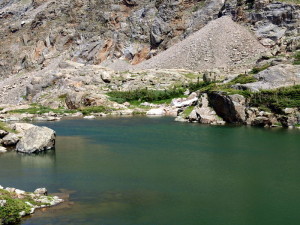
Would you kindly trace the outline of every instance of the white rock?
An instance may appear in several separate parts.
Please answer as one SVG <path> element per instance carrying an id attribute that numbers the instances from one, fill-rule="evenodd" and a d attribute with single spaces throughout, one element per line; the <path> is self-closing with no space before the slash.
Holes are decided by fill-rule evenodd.
<path id="1" fill-rule="evenodd" d="M 4 207 L 6 204 L 6 200 L 0 200 L 0 207 Z"/>
<path id="2" fill-rule="evenodd" d="M 35 190 L 34 193 L 35 194 L 43 195 L 47 195 L 48 193 L 47 189 L 45 188 L 39 188 Z"/>
<path id="3" fill-rule="evenodd" d="M 26 214 L 26 212 L 24 211 L 22 211 L 19 213 L 20 217 L 24 217 Z"/>
<path id="4" fill-rule="evenodd" d="M 188 122 L 188 120 L 183 118 L 184 117 L 179 116 L 175 118 L 175 121 L 178 122 Z"/>
<path id="5" fill-rule="evenodd" d="M 4 153 L 7 152 L 6 148 L 2 146 L 0 146 L 0 153 Z M 1 188 L 0 187 L 0 189 L 1 189 Z"/>
<path id="6" fill-rule="evenodd" d="M 191 99 L 183 99 L 181 98 L 177 99 L 173 99 L 171 103 L 171 105 L 176 107 L 179 108 L 193 105 L 194 104 L 199 100 L 197 99 L 199 98 L 195 97 Z"/>
<path id="7" fill-rule="evenodd" d="M 18 195 L 24 195 L 25 193 L 25 191 L 17 189 L 16 188 L 15 193 Z"/>
<path id="8" fill-rule="evenodd" d="M 11 193 L 15 192 L 15 190 L 17 189 L 8 187 L 6 188 L 5 189 L 5 190 Z"/>
<path id="9" fill-rule="evenodd" d="M 85 119 L 93 119 L 97 118 L 93 115 L 89 116 L 82 117 Z"/>
<path id="10" fill-rule="evenodd" d="M 162 108 L 158 108 L 156 109 L 152 109 L 147 112 L 146 115 L 153 116 L 162 116 L 166 114 L 165 110 Z"/>

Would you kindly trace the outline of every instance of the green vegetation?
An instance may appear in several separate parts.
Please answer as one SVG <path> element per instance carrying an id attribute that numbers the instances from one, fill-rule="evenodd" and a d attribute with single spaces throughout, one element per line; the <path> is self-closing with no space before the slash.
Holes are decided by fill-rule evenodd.
<path id="1" fill-rule="evenodd" d="M 185 118 L 186 118 L 190 115 L 194 108 L 194 106 L 190 106 L 184 110 L 182 114 L 182 117 Z"/>
<path id="2" fill-rule="evenodd" d="M 18 199 L 14 197 L 16 196 L 12 196 L 12 194 L 5 190 L 0 190 L 0 200 L 6 200 L 6 203 L 4 207 L 0 207 L 0 223 L 2 219 L 2 223 L 5 224 L 12 224 L 18 222 L 21 218 L 22 217 L 18 214 L 24 210 L 27 215 L 30 211 L 30 206 L 25 203 L 27 201 L 23 199 Z"/>
<path id="3" fill-rule="evenodd" d="M 184 73 L 183 75 L 188 78 L 193 79 L 201 77 L 202 77 L 204 76 L 198 73 L 194 73 L 190 72 L 188 73 Z"/>
<path id="4" fill-rule="evenodd" d="M 22 198 L 18 197 L 15 192 L 10 192 L 6 190 L 2 189 L 0 189 L 0 200 L 4 200 L 7 202 L 3 205 L 5 206 L 0 207 L 0 224 L 15 224 L 19 222 L 21 218 L 20 213 L 21 212 L 25 212 L 25 215 L 30 214 L 31 208 L 31 207 L 28 203 L 29 203 L 34 206 L 40 206 L 44 205 L 46 206 L 50 206 L 50 203 L 44 203 L 36 200 L 30 195 L 33 193 L 28 193 L 26 192 L 23 196 L 22 194 Z M 49 201 L 50 202 L 53 198 L 53 196 L 45 196 Z"/>
<path id="5" fill-rule="evenodd" d="M 109 91 L 108 96 L 110 96 L 110 100 L 114 101 L 121 104 L 125 102 L 129 102 L 134 105 L 143 102 L 162 103 L 166 103 L 172 99 L 175 98 L 182 97 L 185 89 L 181 87 L 174 87 L 173 89 L 165 90 L 155 90 L 141 89 L 130 91 L 116 91 L 110 92 Z"/>
<path id="6" fill-rule="evenodd" d="M 250 103 L 251 106 L 260 107 L 266 107 L 270 109 L 275 112 L 282 113 L 282 109 L 289 107 L 300 107 L 300 85 L 294 85 L 296 86 L 286 87 L 281 88 L 274 90 L 263 90 L 259 92 L 251 94 Z"/>
<path id="7" fill-rule="evenodd" d="M 232 85 L 235 84 L 244 84 L 256 82 L 258 80 L 254 77 L 252 76 L 254 75 L 248 74 L 241 74 L 235 78 L 230 82 L 228 83 Z"/>
<path id="8" fill-rule="evenodd" d="M 157 90 L 139 89 L 131 91 L 113 91 L 106 94 L 110 96 L 110 100 L 116 102 L 120 104 L 127 102 L 128 102 L 132 105 L 136 105 L 136 106 L 140 105 L 141 102 L 147 102 L 157 104 L 162 104 L 166 103 L 167 104 L 171 103 L 171 102 L 173 98 L 177 98 L 184 97 L 184 93 L 187 89 L 191 92 L 193 92 L 207 87 L 211 83 L 197 81 L 199 82 L 185 84 L 181 85 L 175 86 L 172 88 L 164 90 Z"/>
<path id="9" fill-rule="evenodd" d="M 68 113 L 74 113 L 77 111 L 75 110 L 71 110 L 62 108 L 54 109 L 47 107 L 34 104 L 33 104 L 31 108 L 25 109 L 21 109 L 9 111 L 11 113 L 21 113 L 38 114 L 42 114 L 51 112 L 59 114 Z"/>
<path id="10" fill-rule="evenodd" d="M 78 110 L 80 111 L 84 114 L 82 115 L 88 115 L 92 113 L 104 113 L 109 111 L 109 109 L 103 106 L 88 106 L 90 107 L 85 107 Z"/>
<path id="11" fill-rule="evenodd" d="M 72 113 L 81 112 L 85 115 L 88 115 L 92 113 L 98 113 L 107 112 L 112 109 L 109 109 L 103 106 L 93 106 L 85 107 L 75 110 L 66 109 L 62 108 L 54 109 L 47 107 L 35 104 L 30 105 L 33 107 L 26 109 L 13 110 L 9 112 L 12 113 L 25 113 L 41 115 L 42 114 L 52 112 L 57 114 Z M 1 123 L 0 125 L 0 130 L 1 128 Z"/>
<path id="12" fill-rule="evenodd" d="M 65 100 L 67 96 L 67 94 L 63 94 L 58 97 L 60 100 Z"/>
<path id="13" fill-rule="evenodd" d="M 270 64 L 266 64 L 260 67 L 254 67 L 250 73 L 251 74 L 256 74 L 270 67 Z"/>
<path id="14" fill-rule="evenodd" d="M 296 52 L 294 56 L 294 60 L 293 64 L 296 65 L 300 65 L 300 51 Z"/>
<path id="15" fill-rule="evenodd" d="M 0 122 L 0 130 L 3 130 L 10 133 L 16 133 L 16 131 L 6 126 L 8 125 L 4 124 L 6 123 Z"/>

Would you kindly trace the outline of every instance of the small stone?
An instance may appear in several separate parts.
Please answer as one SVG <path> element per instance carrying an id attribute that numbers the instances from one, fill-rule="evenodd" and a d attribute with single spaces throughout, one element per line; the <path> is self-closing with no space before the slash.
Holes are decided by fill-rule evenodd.
<path id="1" fill-rule="evenodd" d="M 85 119 L 93 119 L 97 118 L 93 115 L 89 116 L 82 117 Z"/>
<path id="2" fill-rule="evenodd" d="M 0 146 L 0 153 L 4 153 L 7 152 L 6 148 L 2 146 Z M 0 189 L 1 189 L 1 188 L 0 187 Z"/>
<path id="3" fill-rule="evenodd" d="M 43 195 L 47 196 L 48 194 L 48 192 L 46 188 L 39 188 L 35 190 L 34 193 L 36 194 Z"/>

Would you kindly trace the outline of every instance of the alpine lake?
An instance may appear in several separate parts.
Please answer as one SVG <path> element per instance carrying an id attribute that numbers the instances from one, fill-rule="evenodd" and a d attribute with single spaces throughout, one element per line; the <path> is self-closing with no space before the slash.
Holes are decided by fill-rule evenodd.
<path id="1" fill-rule="evenodd" d="M 51 127 L 57 132 L 56 149 L 35 155 L 26 155 L 10 152 L 0 155 L 0 185 L 14 187 L 31 192 L 39 187 L 46 187 L 51 194 L 61 192 L 69 198 L 61 205 L 44 210 L 37 211 L 34 215 L 23 220 L 21 225 L 284 225 L 296 225 L 300 223 L 300 130 L 277 128 L 268 129 L 243 126 L 211 126 L 174 122 L 174 118 L 166 117 L 146 118 L 148 117 L 136 117 L 102 118 L 94 120 L 74 119 L 67 119 L 57 122 L 41 122 L 36 125 Z"/>

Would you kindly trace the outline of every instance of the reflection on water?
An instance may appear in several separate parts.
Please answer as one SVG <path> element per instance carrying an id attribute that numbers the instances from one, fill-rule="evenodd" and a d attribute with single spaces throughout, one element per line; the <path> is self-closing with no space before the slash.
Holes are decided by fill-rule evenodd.
<path id="1" fill-rule="evenodd" d="M 49 150 L 49 151 L 37 153 L 38 154 L 30 154 L 18 153 L 14 151 L 10 151 L 4 154 L 0 154 L 0 159 L 5 160 L 9 160 L 7 161 L 14 160 L 20 163 L 24 166 L 26 167 L 39 168 L 51 168 L 55 166 L 55 150 Z"/>
<path id="2" fill-rule="evenodd" d="M 35 168 L 47 168 L 55 167 L 55 160 L 56 162 L 55 154 L 55 150 L 50 150 L 46 152 L 40 152 L 42 153 L 28 155 L 26 154 L 20 157 L 22 165 Z"/>
<path id="3" fill-rule="evenodd" d="M 280 129 L 270 130 L 245 127 L 219 127 L 174 123 L 168 118 L 120 118 L 112 119 L 107 118 L 92 121 L 80 120 L 66 120 L 56 123 L 40 123 L 56 130 L 58 135 L 56 151 L 49 151 L 41 155 L 26 156 L 11 152 L 0 156 L 0 183 L 4 186 L 13 186 L 30 191 L 45 185 L 51 193 L 57 192 L 62 188 L 73 191 L 68 193 L 70 201 L 60 207 L 38 212 L 35 216 L 24 221 L 23 225 L 143 225 L 200 225 L 269 225 L 298 224 L 300 217 L 298 211 L 300 200 L 295 196 L 300 196 L 299 157 L 300 132 Z"/>

